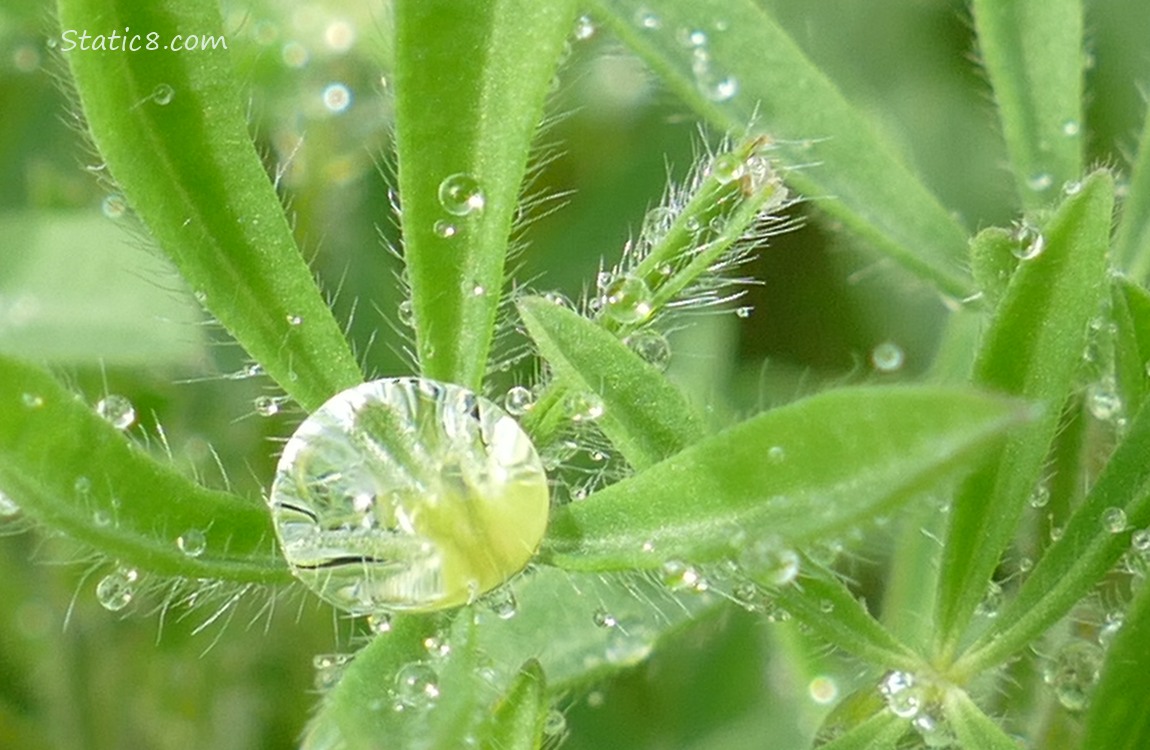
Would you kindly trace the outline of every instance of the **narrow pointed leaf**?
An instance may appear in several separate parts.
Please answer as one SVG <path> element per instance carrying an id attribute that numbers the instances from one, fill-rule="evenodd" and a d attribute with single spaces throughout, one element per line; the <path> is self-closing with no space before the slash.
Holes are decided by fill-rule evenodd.
<path id="1" fill-rule="evenodd" d="M 681 393 L 663 375 L 633 352 L 614 335 L 590 320 L 541 298 L 525 298 L 517 304 L 530 334 L 559 379 L 575 392 L 593 392 L 602 399 L 605 409 L 597 424 L 629 463 L 637 469 L 642 469 L 676 453 L 701 438 L 704 433 L 703 426 Z"/>
<path id="2" fill-rule="evenodd" d="M 356 361 L 299 251 L 281 205 L 248 133 L 243 97 L 224 44 L 191 52 L 160 49 L 134 52 L 71 49 L 67 35 L 59 43 L 69 65 L 91 135 L 111 175 L 133 209 L 203 303 L 264 368 L 304 409 L 315 409 L 334 394 L 363 380 Z M 224 35 L 219 5 L 212 0 L 59 0 L 57 5 L 62 29 L 133 29 L 155 33 L 164 43 L 178 36 Z"/>
<path id="3" fill-rule="evenodd" d="M 1132 414 L 1138 411 L 1150 387 L 1150 293 L 1142 286 L 1126 277 L 1119 276 L 1114 279 L 1112 286 L 1112 307 L 1117 330 L 1115 342 L 1115 366 L 1118 386 L 1121 392 L 1125 414 Z"/>
<path id="4" fill-rule="evenodd" d="M 639 474 L 555 511 L 543 549 L 544 559 L 564 568 L 590 570 L 655 567 L 670 559 L 702 562 L 727 558 L 735 554 L 737 531 L 755 539 L 773 535 L 790 544 L 812 541 L 882 514 L 916 494 L 975 466 L 1008 428 L 1027 419 L 1029 411 L 1012 402 L 968 391 L 936 388 L 862 388 L 831 391 L 761 415 L 704 440 Z"/>
<path id="5" fill-rule="evenodd" d="M 1065 182 L 1078 179 L 1082 171 L 1083 138 L 1082 115 L 1084 57 L 1082 0 L 973 0 L 973 14 L 981 56 L 992 85 L 1007 146 L 1023 205 L 1031 209 L 1047 205 L 1056 198 Z"/>
<path id="6" fill-rule="evenodd" d="M 955 731 L 962 747 L 983 750 L 1019 750 L 1020 744 L 1014 740 L 990 718 L 978 708 L 964 692 L 955 689 L 948 694 L 944 704 L 948 719 Z"/>
<path id="7" fill-rule="evenodd" d="M 1133 166 L 1127 193 L 1123 201 L 1116 237 L 1114 254 L 1116 265 L 1138 282 L 1143 283 L 1150 281 L 1150 115 L 1144 118 L 1143 130 L 1139 142 L 1136 162 Z"/>
<path id="8" fill-rule="evenodd" d="M 966 249 L 965 232 L 902 161 L 897 151 L 802 51 L 761 5 L 751 0 L 594 0 L 592 5 L 617 34 L 694 110 L 724 130 L 743 131 L 750 124 L 778 139 L 780 159 L 791 165 L 817 165 L 789 172 L 787 179 L 801 192 L 811 196 L 832 196 L 819 206 L 896 261 L 952 296 L 965 297 L 973 288 L 962 267 Z M 701 53 L 685 47 L 679 39 L 682 29 L 708 29 L 717 18 L 726 23 L 724 32 L 711 34 Z"/>
<path id="9" fill-rule="evenodd" d="M 1081 747 L 1086 748 L 1105 748 L 1109 750 L 1139 750 L 1150 746 L 1150 713 L 1146 709 L 1146 697 L 1150 692 L 1150 631 L 1150 587 L 1142 585 L 1137 591 L 1121 628 L 1108 650 L 1100 681 L 1094 692 L 1086 719 L 1085 735 Z"/>
<path id="10" fill-rule="evenodd" d="M 999 227 L 990 227 L 980 232 L 972 239 L 970 252 L 971 266 L 975 281 L 989 309 L 993 309 L 999 302 L 1007 288 L 1018 261 L 1014 254 L 1017 250 L 1018 244 L 1009 230 Z"/>
<path id="11" fill-rule="evenodd" d="M 1150 526 L 1150 463 L 1145 459 L 1150 453 L 1150 403 L 1146 403 L 1131 423 L 1127 436 L 1119 446 L 1083 503 L 1069 519 L 1060 539 L 1047 549 L 1016 595 L 999 614 L 992 626 L 960 661 L 955 668 L 966 674 L 976 674 L 978 670 L 993 667 L 1032 642 L 1064 616 L 1089 593 L 1130 547 L 1132 531 Z M 1111 509 L 1122 510 L 1128 527 L 1115 534 L 1103 519 Z"/>
<path id="12" fill-rule="evenodd" d="M 906 721 L 884 710 L 868 718 L 844 734 L 829 742 L 815 745 L 818 750 L 894 750 L 898 742 L 907 731 Z"/>
<path id="13" fill-rule="evenodd" d="M 1106 287 L 1106 262 L 1114 184 L 1108 172 L 1093 173 L 1078 193 L 1067 200 L 1042 230 L 1043 251 L 1023 263 L 1015 273 L 985 337 L 975 366 L 974 381 L 979 385 L 1043 404 L 1043 415 L 1011 438 L 998 458 L 969 477 L 960 488 L 951 512 L 940 577 L 937 618 L 938 646 L 952 655 L 1014 532 L 1029 495 L 1039 478 L 1048 448 L 1058 428 L 1062 408 L 1071 390 L 1086 342 L 1087 322 L 1096 314 Z"/>
<path id="14" fill-rule="evenodd" d="M 275 546 L 270 516 L 263 504 L 201 487 L 149 456 L 47 373 L 34 367 L 0 356 L 0 487 L 34 520 L 62 532 L 127 565 L 162 575 L 270 583 L 290 581 L 291 577 Z M 180 551 L 176 539 L 188 532 L 202 532 L 207 547 L 193 558 Z"/>
<path id="15" fill-rule="evenodd" d="M 545 679 L 542 669 L 537 661 L 532 660 L 525 664 L 507 692 L 496 706 L 491 720 L 481 731 L 481 750 L 534 750 L 541 747 L 544 722 L 549 706 L 545 691 Z"/>
<path id="16" fill-rule="evenodd" d="M 575 16 L 575 0 L 469 0 L 399 0 L 395 7 L 396 39 L 396 129 L 405 259 L 412 292 L 418 354 L 424 375 L 478 390 L 484 372 L 504 278 L 504 262 L 532 138 L 540 122 L 543 103 Z"/>

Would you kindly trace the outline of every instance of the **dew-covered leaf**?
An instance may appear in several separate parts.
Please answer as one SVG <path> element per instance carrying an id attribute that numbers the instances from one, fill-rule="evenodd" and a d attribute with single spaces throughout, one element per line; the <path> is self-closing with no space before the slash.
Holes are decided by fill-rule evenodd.
<path id="1" fill-rule="evenodd" d="M 1150 586 L 1142 585 L 1135 594 L 1133 603 L 1127 611 L 1122 626 L 1109 647 L 1099 682 L 1094 692 L 1087 715 L 1083 748 L 1105 748 L 1109 750 L 1140 750 L 1150 746 L 1150 713 L 1146 709 L 1146 696 L 1150 694 L 1150 617 Z"/>
<path id="2" fill-rule="evenodd" d="M 777 538 L 791 545 L 809 542 L 874 519 L 915 495 L 975 466 L 1008 428 L 1028 419 L 1028 410 L 1017 403 L 964 390 L 920 387 L 842 389 L 815 396 L 757 416 L 698 443 L 644 471 L 582 500 L 556 509 L 543 548 L 544 560 L 569 569 L 602 570 L 657 567 L 670 559 L 703 562 L 732 557 L 747 539 Z"/>
<path id="3" fill-rule="evenodd" d="M 549 704 L 545 692 L 545 676 L 538 662 L 529 660 L 521 669 L 517 677 L 495 707 L 492 717 L 481 730 L 481 750 L 534 750 L 541 746 L 543 730 Z"/>
<path id="4" fill-rule="evenodd" d="M 1088 321 L 1096 314 L 1106 288 L 1106 262 L 1114 184 L 1108 172 L 1100 171 L 1085 180 L 1080 190 L 1064 202 L 1033 242 L 1038 244 L 1014 274 L 982 344 L 974 374 L 975 384 L 1042 403 L 1043 412 L 1033 423 L 1012 436 L 996 460 L 975 472 L 960 486 L 950 517 L 940 576 L 936 633 L 939 647 L 952 653 L 984 593 L 1002 554 L 1014 534 L 1020 515 L 1041 473 L 1047 451 L 1058 428 L 1062 407 L 1071 391 L 1085 347 Z"/>
<path id="5" fill-rule="evenodd" d="M 948 719 L 963 747 L 981 750 L 1019 750 L 1020 744 L 1005 733 L 1005 731 L 972 702 L 965 692 L 955 689 L 948 692 L 944 705 Z"/>
<path id="6" fill-rule="evenodd" d="M 633 468 L 642 469 L 672 455 L 701 438 L 704 433 L 701 423 L 684 397 L 657 369 L 645 362 L 610 332 L 574 312 L 541 298 L 525 298 L 517 304 L 530 334 L 561 383 L 577 393 L 588 392 L 596 394 L 603 401 L 604 413 L 596 423 Z"/>
<path id="7" fill-rule="evenodd" d="M 69 65 L 92 139 L 126 200 L 202 302 L 279 385 L 306 409 L 315 409 L 330 396 L 362 380 L 358 365 L 295 243 L 287 218 L 249 135 L 243 97 L 225 45 L 179 53 L 163 49 L 132 52 L 84 50 L 65 39 L 58 45 Z M 164 40 L 186 35 L 224 35 L 219 5 L 212 0 L 58 0 L 61 29 L 146 29 Z"/>
<path id="8" fill-rule="evenodd" d="M 999 227 L 990 227 L 978 233 L 971 241 L 970 256 L 971 266 L 975 281 L 990 309 L 997 305 L 1005 292 L 1018 261 L 1014 254 L 1018 251 L 1018 242 L 1009 230 Z"/>
<path id="9" fill-rule="evenodd" d="M 909 169 L 876 127 L 850 104 L 831 80 L 812 62 L 760 4 L 750 0 L 595 0 L 591 5 L 619 37 L 645 61 L 689 106 L 724 130 L 742 132 L 750 125 L 776 138 L 781 161 L 792 166 L 816 164 L 791 171 L 786 179 L 807 196 L 834 196 L 819 206 L 899 263 L 953 296 L 966 297 L 972 285 L 960 266 L 965 256 L 965 231 Z M 723 31 L 706 34 L 702 45 L 685 46 L 682 39 L 693 30 L 713 29 L 718 25 Z"/>
<path id="10" fill-rule="evenodd" d="M 1150 386 L 1150 293 L 1136 283 L 1124 277 L 1116 277 L 1112 283 L 1111 306 L 1115 329 L 1114 345 L 1115 383 L 1122 400 L 1124 413 L 1131 414 L 1138 411 Z"/>
<path id="11" fill-rule="evenodd" d="M 1114 254 L 1115 264 L 1139 283 L 1150 281 L 1150 115 L 1144 118 L 1143 130 L 1138 145 L 1137 160 L 1133 166 L 1127 192 L 1122 204 L 1122 208 L 1116 234 Z"/>
<path id="12" fill-rule="evenodd" d="M 405 261 L 411 287 L 417 347 L 423 375 L 477 390 L 484 373 L 504 278 L 504 263 L 531 142 L 566 38 L 574 24 L 575 0 L 554 0 L 543 3 L 532 0 L 402 0 L 396 4 L 395 111 Z"/>
<path id="13" fill-rule="evenodd" d="M 993 87 L 1002 126 L 1022 202 L 1027 208 L 1037 208 L 1053 202 L 1065 182 L 1077 179 L 1081 175 L 1083 147 L 1082 126 L 1084 53 L 1083 46 L 1083 0 L 1017 0 L 1009 3 L 996 0 L 974 0 L 972 8 L 981 58 Z"/>
<path id="14" fill-rule="evenodd" d="M 894 750 L 898 742 L 907 731 L 906 722 L 888 711 L 882 710 L 865 719 L 848 731 L 823 744 L 816 743 L 814 747 L 820 750 Z"/>
<path id="15" fill-rule="evenodd" d="M 275 546 L 270 517 L 262 502 L 247 500 L 222 492 L 205 489 L 151 458 L 108 421 L 40 369 L 0 356 L 0 486 L 30 518 L 67 534 L 122 563 L 153 573 L 191 578 L 214 578 L 250 582 L 279 583 L 292 580 Z"/>
<path id="16" fill-rule="evenodd" d="M 9 248 L 0 275 L 0 351 L 8 355 L 52 363 L 161 366 L 197 364 L 205 355 L 206 340 L 199 322 L 201 312 L 170 267 L 131 245 L 125 232 L 108 219 L 93 213 L 43 213 L 27 212 L 0 217 L 0 234 Z"/>

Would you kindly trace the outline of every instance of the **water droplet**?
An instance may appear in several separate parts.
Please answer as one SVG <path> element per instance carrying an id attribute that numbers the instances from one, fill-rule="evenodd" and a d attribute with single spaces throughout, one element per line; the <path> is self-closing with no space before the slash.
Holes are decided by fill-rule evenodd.
<path id="1" fill-rule="evenodd" d="M 433 226 L 433 231 L 436 236 L 444 239 L 448 239 L 456 235 L 458 231 L 457 226 L 448 221 L 442 220 L 437 220 Z"/>
<path id="2" fill-rule="evenodd" d="M 451 644 L 443 634 L 435 634 L 424 639 L 423 644 L 425 650 L 432 658 L 441 659 L 447 657 L 452 652 Z"/>
<path id="3" fill-rule="evenodd" d="M 368 382 L 336 395 L 302 423 L 283 449 L 269 499 L 279 541 L 295 575 L 322 598 L 351 613 L 368 614 L 383 611 L 427 611 L 463 605 L 502 583 L 527 563 L 543 536 L 550 506 L 546 473 L 533 445 L 515 420 L 491 402 L 460 387 L 420 378 L 395 378 Z"/>
<path id="4" fill-rule="evenodd" d="M 119 611 L 125 608 L 133 599 L 135 592 L 135 585 L 139 577 L 138 571 L 131 568 L 120 567 L 101 579 L 98 583 L 96 589 L 97 598 L 102 607 L 110 611 Z"/>
<path id="5" fill-rule="evenodd" d="M 21 400 L 22 404 L 27 408 L 35 409 L 42 407 L 44 403 L 44 399 L 37 394 L 29 393 L 22 393 Z"/>
<path id="6" fill-rule="evenodd" d="M 644 6 L 642 6 L 636 10 L 634 17 L 634 23 L 642 29 L 647 30 L 656 30 L 662 28 L 662 20 L 655 12 Z"/>
<path id="7" fill-rule="evenodd" d="M 1033 508 L 1042 508 L 1046 506 L 1050 499 L 1050 489 L 1044 484 L 1038 484 L 1029 497 L 1029 505 Z"/>
<path id="8" fill-rule="evenodd" d="M 1077 120 L 1069 119 L 1062 124 L 1061 130 L 1065 136 L 1072 137 L 1079 135 L 1080 131 L 1080 124 Z"/>
<path id="9" fill-rule="evenodd" d="M 647 212 L 643 219 L 642 232 L 643 237 L 649 241 L 653 242 L 664 236 L 667 231 L 674 222 L 675 214 L 672 210 L 666 207 L 656 207 Z"/>
<path id="10" fill-rule="evenodd" d="M 124 217 L 127 212 L 127 204 L 123 196 L 116 194 L 105 196 L 101 205 L 101 210 L 104 216 L 110 219 L 116 220 Z"/>
<path id="11" fill-rule="evenodd" d="M 136 413 L 132 404 L 127 398 L 117 395 L 108 395 L 99 401 L 96 406 L 96 411 L 98 415 L 118 430 L 126 430 L 135 422 Z"/>
<path id="12" fill-rule="evenodd" d="M 752 316 L 753 311 L 753 307 L 749 306 L 740 306 L 735 311 L 736 316 L 741 319 L 747 319 Z"/>
<path id="13" fill-rule="evenodd" d="M 1000 584 L 994 581 L 990 581 L 986 591 L 982 599 L 976 607 L 975 614 L 992 619 L 998 616 L 1004 601 L 1004 596 L 1002 588 Z"/>
<path id="14" fill-rule="evenodd" d="M 616 279 L 607 285 L 604 291 L 604 311 L 607 316 L 621 323 L 630 324 L 642 322 L 650 316 L 653 310 L 652 306 L 651 291 L 646 282 L 641 278 L 627 275 Z"/>
<path id="15" fill-rule="evenodd" d="M 74 482 L 73 487 L 75 494 L 80 498 L 85 498 L 90 494 L 91 488 L 91 480 L 85 476 L 79 476 Z"/>
<path id="16" fill-rule="evenodd" d="M 612 628 L 616 627 L 618 623 L 615 617 L 608 611 L 601 607 L 595 610 L 592 615 L 592 620 L 595 626 L 602 628 Z"/>
<path id="17" fill-rule="evenodd" d="M 768 449 L 767 454 L 768 461 L 773 464 L 780 464 L 784 462 L 786 458 L 786 450 L 781 446 L 773 446 Z"/>
<path id="18" fill-rule="evenodd" d="M 1098 633 L 1098 640 L 1100 645 L 1104 648 L 1108 648 L 1111 644 L 1124 624 L 1125 620 L 1124 612 L 1119 611 L 1115 611 L 1107 614 L 1104 622 Z"/>
<path id="19" fill-rule="evenodd" d="M 1144 553 L 1150 551 L 1150 529 L 1142 529 L 1133 533 L 1131 537 L 1131 544 L 1134 550 Z"/>
<path id="20" fill-rule="evenodd" d="M 1127 516 L 1123 509 L 1116 507 L 1110 507 L 1105 510 L 1102 515 L 1102 522 L 1105 529 L 1108 533 L 1115 534 L 1120 533 L 1127 528 Z"/>
<path id="21" fill-rule="evenodd" d="M 581 15 L 577 20 L 573 34 L 575 39 L 579 41 L 584 41 L 591 38 L 595 34 L 596 28 L 592 19 L 586 15 Z"/>
<path id="22" fill-rule="evenodd" d="M 784 586 L 794 581 L 798 575 L 800 567 L 800 559 L 798 554 L 775 537 L 769 537 L 756 540 L 742 550 L 738 559 L 738 563 L 745 573 L 763 584 L 773 586 Z"/>
<path id="23" fill-rule="evenodd" d="M 872 365 L 876 371 L 884 373 L 892 373 L 901 369 L 905 360 L 905 353 L 897 344 L 887 341 L 877 345 L 872 349 L 870 357 Z"/>
<path id="24" fill-rule="evenodd" d="M 518 611 L 518 602 L 511 587 L 504 585 L 495 589 L 482 598 L 482 603 L 498 617 L 505 620 L 515 617 Z"/>
<path id="25" fill-rule="evenodd" d="M 550 709 L 547 714 L 544 721 L 543 730 L 544 735 L 551 737 L 555 737 L 562 734 L 566 731 L 567 723 L 564 714 L 560 711 L 556 709 Z"/>
<path id="26" fill-rule="evenodd" d="M 732 153 L 725 153 L 715 157 L 711 165 L 711 173 L 719 183 L 726 184 L 741 178 L 745 173 L 745 163 L 736 155 Z"/>
<path id="27" fill-rule="evenodd" d="M 1112 380 L 1105 377 L 1101 382 L 1092 383 L 1087 389 L 1086 399 L 1088 409 L 1095 418 L 1101 421 L 1110 421 L 1121 414 L 1123 403 Z"/>
<path id="28" fill-rule="evenodd" d="M 1077 194 L 1082 190 L 1082 185 L 1081 181 L 1068 181 L 1063 184 L 1062 191 L 1065 196 L 1072 196 Z"/>
<path id="29" fill-rule="evenodd" d="M 430 709 L 438 699 L 440 694 L 438 682 L 438 675 L 431 665 L 421 662 L 414 662 L 405 665 L 397 672 L 395 680 L 395 696 L 399 707 L 420 711 Z"/>
<path id="30" fill-rule="evenodd" d="M 253 402 L 254 409 L 258 415 L 265 417 L 270 417 L 279 413 L 281 401 L 275 397 L 265 395 L 257 397 Z"/>
<path id="31" fill-rule="evenodd" d="M 1061 648 L 1054 660 L 1045 665 L 1043 675 L 1045 682 L 1052 687 L 1059 702 L 1070 711 L 1078 712 L 1084 710 L 1088 705 L 1090 696 L 1098 679 L 1103 659 L 1103 650 L 1096 644 L 1080 640 L 1076 640 L 1068 643 Z"/>
<path id="32" fill-rule="evenodd" d="M 448 213 L 458 216 L 465 216 L 472 213 L 482 211 L 485 204 L 485 196 L 478 181 L 472 176 L 462 173 L 458 173 L 446 177 L 440 184 L 438 190 L 438 199 L 441 205 Z"/>
<path id="33" fill-rule="evenodd" d="M 708 40 L 706 32 L 700 29 L 693 29 L 686 27 L 682 27 L 676 31 L 676 38 L 681 45 L 688 48 L 702 47 L 706 46 Z"/>
<path id="34" fill-rule="evenodd" d="M 727 74 L 711 58 L 710 53 L 704 48 L 700 47 L 695 49 L 693 55 L 692 66 L 696 87 L 703 96 L 712 101 L 717 102 L 727 101 L 734 97 L 738 91 L 738 82 L 736 78 Z"/>
<path id="35" fill-rule="evenodd" d="M 201 556 L 205 550 L 207 545 L 206 536 L 204 532 L 198 529 L 190 529 L 181 534 L 177 539 L 177 547 L 186 557 L 195 558 Z"/>
<path id="36" fill-rule="evenodd" d="M 665 370 L 670 361 L 671 353 L 670 345 L 666 337 L 659 332 L 648 329 L 642 329 L 627 336 L 623 341 L 630 349 L 642 359 L 660 371 Z"/>
<path id="37" fill-rule="evenodd" d="M 392 618 L 387 612 L 379 612 L 370 614 L 367 619 L 368 628 L 374 635 L 381 635 L 390 632 L 392 628 Z"/>
<path id="38" fill-rule="evenodd" d="M 830 705 L 837 699 L 839 692 L 838 687 L 834 679 L 825 675 L 820 675 L 813 678 L 808 685 L 808 693 L 813 701 L 820 705 Z"/>
<path id="39" fill-rule="evenodd" d="M 913 674 L 900 671 L 891 671 L 884 676 L 879 685 L 879 691 L 892 713 L 901 718 L 908 719 L 914 718 L 922 707 L 923 701 L 922 691 L 917 685 Z"/>
<path id="40" fill-rule="evenodd" d="M 571 420 L 578 422 L 589 422 L 597 420 L 605 414 L 605 405 L 602 399 L 595 393 L 578 391 L 573 391 L 564 398 L 564 408 Z"/>
<path id="41" fill-rule="evenodd" d="M 10 518 L 19 514 L 21 509 L 17 503 L 12 498 L 2 491 L 0 491 L 0 518 Z"/>
<path id="42" fill-rule="evenodd" d="M 958 742 L 957 736 L 947 721 L 940 705 L 932 702 L 923 706 L 911 722 L 912 726 L 919 734 L 925 747 L 929 749 L 937 748 L 950 750 L 956 747 Z"/>
<path id="43" fill-rule="evenodd" d="M 1011 249 L 1012 254 L 1020 261 L 1028 261 L 1039 257 L 1044 250 L 1045 239 L 1037 227 L 1027 222 L 1016 223 L 1012 236 L 1013 242 Z"/>
<path id="44" fill-rule="evenodd" d="M 535 399 L 534 395 L 529 388 L 522 386 L 514 386 L 507 391 L 504 400 L 504 405 L 507 412 L 513 416 L 521 416 L 531 409 L 534 405 Z"/>
<path id="45" fill-rule="evenodd" d="M 398 317 L 400 322 L 407 327 L 414 327 L 414 311 L 413 302 L 409 299 L 405 299 L 398 304 Z"/>
<path id="46" fill-rule="evenodd" d="M 353 98 L 350 89 L 342 83 L 332 83 L 325 87 L 322 93 L 322 97 L 323 106 L 331 113 L 338 114 L 346 111 L 351 104 Z"/>
<path id="47" fill-rule="evenodd" d="M 163 83 L 156 86 L 151 97 L 152 101 L 161 106 L 165 106 L 171 103 L 174 98 L 175 92 L 174 87 Z"/>
<path id="48" fill-rule="evenodd" d="M 661 581 L 671 590 L 680 591 L 688 590 L 693 591 L 704 591 L 710 587 L 697 568 L 678 560 L 668 560 L 662 564 L 659 573 Z"/>
<path id="49" fill-rule="evenodd" d="M 302 325 L 303 321 L 302 317 L 298 315 L 290 315 L 290 314 L 286 316 L 286 322 L 290 325 L 294 327 Z"/>
<path id="50" fill-rule="evenodd" d="M 1051 187 L 1053 183 L 1053 177 L 1048 173 L 1041 173 L 1031 176 L 1027 181 L 1027 185 L 1030 190 L 1037 192 L 1045 191 Z"/>
<path id="51" fill-rule="evenodd" d="M 317 690 L 323 691 L 333 688 L 339 681 L 346 667 L 352 659 L 351 655 L 335 653 L 336 654 L 319 654 L 313 657 L 313 667 L 315 669 L 314 684 Z"/>

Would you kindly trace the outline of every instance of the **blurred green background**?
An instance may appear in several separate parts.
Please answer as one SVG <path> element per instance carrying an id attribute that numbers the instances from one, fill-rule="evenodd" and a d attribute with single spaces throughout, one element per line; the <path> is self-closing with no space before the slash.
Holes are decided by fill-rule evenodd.
<path id="1" fill-rule="evenodd" d="M 197 307 L 122 204 L 82 135 L 60 56 L 50 48 L 51 2 L 6 0 L 0 10 L 0 351 L 48 362 L 93 403 L 109 392 L 129 396 L 140 418 L 130 434 L 209 483 L 220 484 L 223 472 L 239 491 L 257 498 L 271 475 L 277 443 L 302 415 L 256 416 L 252 400 L 275 391 L 262 378 L 239 378 L 245 356 Z M 0 748 L 285 748 L 294 746 L 316 696 L 313 655 L 347 648 L 356 627 L 298 592 L 245 592 L 238 605 L 212 621 L 234 590 L 191 601 L 158 583 L 121 614 L 101 610 L 92 591 L 106 562 L 16 518 L 0 525 Z M 294 218 L 297 235 L 372 375 L 409 372 L 396 322 L 398 264 L 380 238 L 398 242 L 387 199 L 391 165 L 385 2 L 232 0 L 223 3 L 228 44 L 249 91 L 253 134 Z M 906 367 L 882 378 L 913 378 L 928 367 L 945 309 L 938 297 L 858 245 L 819 214 L 826 197 L 793 209 L 804 226 L 764 247 L 749 272 L 762 283 L 747 289 L 752 316 L 700 315 L 673 336 L 673 378 L 722 416 L 740 416 L 835 383 L 875 380 L 868 354 L 878 342 L 895 341 L 906 353 Z M 1017 211 L 987 84 L 979 72 L 965 3 L 958 0 L 763 0 L 800 44 L 889 135 L 917 171 L 970 230 L 1011 222 Z M 663 192 L 667 174 L 684 176 L 703 140 L 716 139 L 602 29 L 576 42 L 558 79 L 543 147 L 557 155 L 534 186 L 546 194 L 570 193 L 561 208 L 526 228 L 520 280 L 578 297 L 603 262 L 610 264 Z M 835 661 L 790 626 L 770 624 L 732 609 L 690 630 L 671 648 L 590 694 L 566 699 L 569 748 L 709 748 L 794 747 L 812 732 L 833 701 L 866 678 L 860 667 Z M 1095 0 L 1088 4 L 1089 161 L 1126 169 L 1146 105 L 1138 85 L 1150 82 L 1150 5 L 1137 0 Z M 338 112 L 325 105 L 324 90 L 335 82 L 349 87 L 351 104 Z M 858 562 L 860 578 L 883 563 L 880 539 Z M 811 669 L 803 672 L 771 654 L 803 652 Z"/>

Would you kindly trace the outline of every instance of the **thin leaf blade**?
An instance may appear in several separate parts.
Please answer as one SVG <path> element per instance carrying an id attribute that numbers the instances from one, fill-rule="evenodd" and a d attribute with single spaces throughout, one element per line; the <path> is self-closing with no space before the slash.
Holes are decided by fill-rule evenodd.
<path id="1" fill-rule="evenodd" d="M 543 729 L 548 707 L 545 689 L 545 677 L 538 661 L 531 660 L 524 664 L 515 680 L 497 705 L 491 719 L 484 728 L 481 743 L 482 750 L 534 750 L 542 745 Z"/>
<path id="2" fill-rule="evenodd" d="M 963 691 L 955 689 L 948 693 L 944 705 L 949 720 L 957 735 L 962 747 L 983 750 L 1019 750 L 1020 744 L 1009 737 L 995 722 L 979 709 Z"/>

